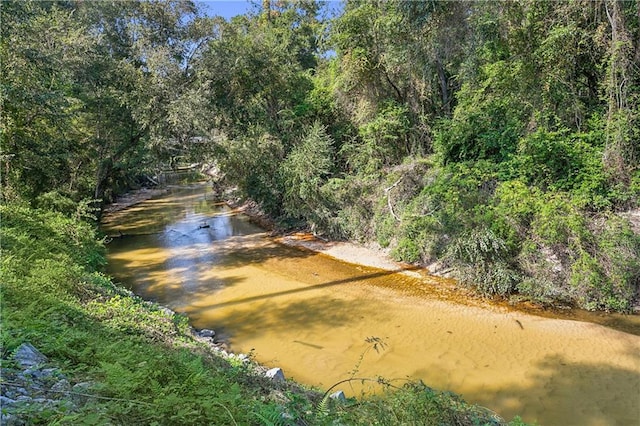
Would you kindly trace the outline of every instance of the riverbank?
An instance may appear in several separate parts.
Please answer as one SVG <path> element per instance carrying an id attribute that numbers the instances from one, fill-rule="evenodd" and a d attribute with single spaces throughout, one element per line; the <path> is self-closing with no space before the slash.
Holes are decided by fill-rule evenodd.
<path id="1" fill-rule="evenodd" d="M 425 266 L 394 261 L 387 251 L 373 244 L 367 246 L 347 241 L 334 241 L 321 238 L 310 233 L 296 230 L 286 231 L 278 228 L 276 222 L 261 210 L 255 202 L 228 198 L 225 203 L 236 212 L 248 216 L 252 222 L 271 233 L 276 242 L 289 246 L 324 254 L 344 262 L 391 271 L 399 271 L 403 274 L 420 279 L 428 286 L 430 294 L 444 300 L 452 301 L 469 306 L 520 312 L 541 317 L 594 323 L 632 334 L 640 336 L 640 300 L 634 305 L 633 314 L 623 314 L 587 311 L 564 305 L 544 305 L 524 298 L 512 297 L 508 299 L 496 297 L 490 298 L 484 297 L 469 287 L 460 285 L 452 276 L 452 271 L 438 262 Z"/>
<path id="2" fill-rule="evenodd" d="M 141 202 L 161 195 L 165 193 L 169 190 L 169 187 L 165 186 L 163 187 L 158 187 L 150 188 L 144 187 L 134 190 L 132 190 L 116 198 L 114 202 L 106 205 L 103 209 L 103 214 L 107 214 L 116 212 L 130 207 Z"/>
<path id="3" fill-rule="evenodd" d="M 250 200 L 245 200 L 225 194 L 224 202 L 237 213 L 245 214 L 250 221 L 269 232 L 276 242 L 289 246 L 324 254 L 345 262 L 390 271 L 399 271 L 403 274 L 422 279 L 427 283 L 431 294 L 443 299 L 467 305 L 488 308 L 514 310 L 542 317 L 574 320 L 598 324 L 636 335 L 640 335 L 640 300 L 634 305 L 634 315 L 613 314 L 605 312 L 595 312 L 572 308 L 568 306 L 544 305 L 525 299 L 513 297 L 509 299 L 483 297 L 471 288 L 459 285 L 451 276 L 451 270 L 445 268 L 439 263 L 424 266 L 393 261 L 387 251 L 373 244 L 367 246 L 347 241 L 330 241 L 303 231 L 286 231 L 278 228 L 277 223 L 260 209 L 258 204 Z M 115 212 L 149 199 L 159 196 L 174 188 L 183 186 L 167 186 L 160 188 L 144 188 L 127 193 L 105 208 L 105 212 Z M 207 186 L 210 182 L 200 182 L 192 185 Z M 434 281 L 431 277 L 443 278 Z"/>
<path id="4" fill-rule="evenodd" d="M 102 248 L 89 224 L 56 213 L 30 209 L 21 205 L 2 205 L 3 257 L 12 259 L 0 265 L 4 284 L 0 287 L 3 318 L 1 374 L 2 423 L 11 424 L 211 424 L 226 425 L 249 424 L 306 424 L 310 425 L 392 423 L 394 418 L 406 423 L 437 424 L 507 424 L 485 409 L 466 404 L 453 394 L 438 392 L 416 382 L 380 396 L 355 400 L 329 397 L 321 392 L 305 388 L 275 373 L 271 377 L 247 355 L 234 355 L 221 351 L 208 329 L 193 333 L 186 317 L 143 300 L 118 286 L 98 270 L 103 263 Z M 30 352 L 34 361 L 26 365 L 24 351 Z"/>

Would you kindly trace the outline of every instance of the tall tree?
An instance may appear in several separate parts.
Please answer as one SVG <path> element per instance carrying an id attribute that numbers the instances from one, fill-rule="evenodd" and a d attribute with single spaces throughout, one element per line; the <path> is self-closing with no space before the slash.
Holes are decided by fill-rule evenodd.
<path id="1" fill-rule="evenodd" d="M 75 73 L 81 73 L 87 66 L 94 54 L 94 40 L 88 33 L 88 26 L 77 15 L 72 4 L 64 2 L 29 2 L 5 1 L 0 8 L 1 20 L 0 60 L 2 88 L 2 119 L 1 124 L 2 164 L 2 188 L 4 197 L 17 196 L 34 197 L 53 188 L 65 188 L 72 192 L 78 188 L 78 169 L 85 167 L 80 159 L 89 130 L 76 122 L 84 106 L 75 89 Z"/>
<path id="2" fill-rule="evenodd" d="M 638 170 L 638 160 L 640 156 L 640 116 L 637 103 L 640 96 L 640 66 L 633 59 L 639 57 L 640 46 L 638 24 L 640 17 L 640 4 L 633 8 L 633 2 L 624 2 L 616 0 L 608 0 L 603 3 L 610 28 L 610 38 L 609 42 L 606 87 L 608 104 L 607 127 L 607 141 L 604 160 L 606 166 L 612 173 L 614 180 L 628 185 L 633 171 Z M 635 39 L 632 32 L 635 26 Z"/>

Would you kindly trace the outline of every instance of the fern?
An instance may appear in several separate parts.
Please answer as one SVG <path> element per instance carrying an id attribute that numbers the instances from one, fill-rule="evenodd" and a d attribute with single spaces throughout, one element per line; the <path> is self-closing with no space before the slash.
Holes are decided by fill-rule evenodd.
<path id="1" fill-rule="evenodd" d="M 295 423 L 282 412 L 280 407 L 272 405 L 267 405 L 262 408 L 260 412 L 254 413 L 264 426 L 290 426 L 295 425 Z"/>

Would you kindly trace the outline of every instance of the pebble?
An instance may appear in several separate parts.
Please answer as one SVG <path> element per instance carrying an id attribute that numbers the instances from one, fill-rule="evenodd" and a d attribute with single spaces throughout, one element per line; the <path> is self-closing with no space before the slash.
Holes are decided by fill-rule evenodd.
<path id="1" fill-rule="evenodd" d="M 280 382 L 285 381 L 285 377 L 283 372 L 282 369 L 276 367 L 269 370 L 265 372 L 265 377 L 272 379 L 273 381 Z"/>
<path id="2" fill-rule="evenodd" d="M 346 401 L 346 397 L 343 391 L 341 390 L 338 391 L 333 393 L 329 396 L 329 397 L 334 400 L 341 402 L 345 402 Z"/>

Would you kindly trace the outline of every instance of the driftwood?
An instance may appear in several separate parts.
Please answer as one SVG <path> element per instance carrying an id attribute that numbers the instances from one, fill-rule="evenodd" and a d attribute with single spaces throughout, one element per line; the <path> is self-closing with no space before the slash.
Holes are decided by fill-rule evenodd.
<path id="1" fill-rule="evenodd" d="M 160 185 L 158 181 L 147 175 L 145 175 L 145 178 L 151 183 L 156 186 L 158 186 Z"/>
<path id="2" fill-rule="evenodd" d="M 391 215 L 397 220 L 395 221 L 401 222 L 401 219 L 395 214 L 391 201 L 390 195 L 390 191 L 394 188 L 403 180 L 404 176 L 402 176 L 393 184 L 389 187 L 384 189 L 385 192 L 387 197 L 387 202 Z"/>

